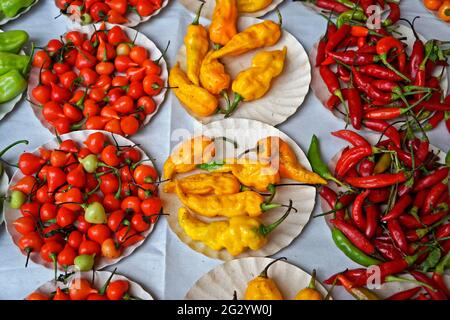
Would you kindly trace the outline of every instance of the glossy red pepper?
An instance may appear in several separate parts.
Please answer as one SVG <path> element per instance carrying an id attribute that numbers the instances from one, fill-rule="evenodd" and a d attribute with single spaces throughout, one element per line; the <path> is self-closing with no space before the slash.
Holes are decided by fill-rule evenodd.
<path id="1" fill-rule="evenodd" d="M 406 254 L 409 253 L 409 249 L 407 240 L 404 232 L 398 220 L 397 219 L 393 219 L 388 221 L 387 226 L 388 229 L 393 241 L 399 248 L 402 252 Z"/>
<path id="2" fill-rule="evenodd" d="M 371 191 L 368 198 L 369 201 L 376 204 L 380 203 L 384 203 L 389 200 L 390 190 L 387 188 L 381 188 L 379 189 L 371 189 Z M 365 175 L 366 177 L 369 175 Z"/>
<path id="3" fill-rule="evenodd" d="M 346 236 L 356 247 L 365 253 L 370 255 L 375 253 L 375 248 L 367 238 L 355 227 L 344 221 L 333 219 L 329 221 Z"/>
<path id="4" fill-rule="evenodd" d="M 344 99 L 340 86 L 339 81 L 335 73 L 325 66 L 321 66 L 320 69 L 319 67 L 321 76 L 325 83 L 328 89 L 331 94 L 336 96 L 340 99 L 342 103 L 344 103 Z"/>
<path id="5" fill-rule="evenodd" d="M 432 279 L 428 278 L 429 277 L 425 274 L 421 272 L 415 271 L 410 271 L 411 275 L 418 281 L 420 281 L 427 284 L 433 288 L 434 289 L 428 288 L 430 287 L 423 286 L 423 287 L 427 292 L 430 296 L 432 300 L 447 300 L 445 293 L 440 290 L 437 286 Z"/>
<path id="6" fill-rule="evenodd" d="M 432 187 L 428 193 L 423 206 L 423 212 L 424 214 L 428 214 L 432 212 L 432 210 L 436 209 L 437 207 L 438 201 L 441 196 L 444 192 L 448 192 L 448 180 L 447 178 L 442 181 L 436 184 Z"/>
<path id="7" fill-rule="evenodd" d="M 403 79 L 394 72 L 387 68 L 379 65 L 373 64 L 368 65 L 360 66 L 358 69 L 362 74 L 379 79 L 383 80 L 398 81 L 402 81 Z"/>
<path id="8" fill-rule="evenodd" d="M 373 147 L 353 147 L 346 152 L 342 154 L 337 163 L 335 171 L 338 176 L 344 177 L 348 171 L 353 168 L 364 158 L 373 155 Z"/>
<path id="9" fill-rule="evenodd" d="M 380 216 L 380 211 L 378 206 L 374 204 L 369 204 L 369 205 L 365 207 L 366 219 L 366 223 L 365 234 L 368 239 L 372 239 L 375 235 L 378 227 L 378 224 Z"/>
<path id="10" fill-rule="evenodd" d="M 386 136 L 393 142 L 395 146 L 400 147 L 401 145 L 401 139 L 400 135 L 398 131 L 395 127 L 391 125 L 387 122 L 383 120 L 366 119 L 362 122 L 366 127 L 374 131 L 382 133 Z"/>
<path id="11" fill-rule="evenodd" d="M 381 221 L 386 222 L 390 220 L 395 219 L 402 215 L 412 202 L 413 201 L 412 197 L 408 194 L 406 194 L 398 199 L 393 207 L 386 215 L 382 217 Z"/>
<path id="12" fill-rule="evenodd" d="M 352 144 L 353 146 L 358 147 L 371 147 L 370 143 L 363 137 L 357 133 L 351 130 L 340 130 L 338 131 L 332 132 L 332 135 L 339 138 L 344 140 Z"/>
<path id="13" fill-rule="evenodd" d="M 328 53 L 333 51 L 343 40 L 347 38 L 350 32 L 351 28 L 349 24 L 344 24 L 331 36 L 330 37 L 326 47 L 326 52 Z"/>
<path id="14" fill-rule="evenodd" d="M 391 1 L 393 2 L 388 2 L 388 4 L 390 11 L 388 16 L 384 22 L 383 21 L 383 25 L 388 26 L 395 24 L 400 18 L 400 8 L 398 3 Z"/>
<path id="15" fill-rule="evenodd" d="M 414 288 L 413 288 L 401 291 L 392 295 L 385 299 L 386 300 L 407 300 L 411 299 L 419 293 L 422 289 L 421 287 L 416 287 Z"/>
<path id="16" fill-rule="evenodd" d="M 358 188 L 363 188 L 372 189 L 381 188 L 404 182 L 407 180 L 407 175 L 403 172 L 392 174 L 390 173 L 374 175 L 366 177 L 360 177 L 354 178 L 356 177 L 345 179 L 351 185 Z"/>
<path id="17" fill-rule="evenodd" d="M 349 88 L 347 97 L 348 103 L 348 107 L 350 119 L 352 125 L 356 130 L 360 130 L 362 125 L 362 121 L 363 113 L 362 103 L 359 91 L 355 88 Z"/>
<path id="18" fill-rule="evenodd" d="M 378 239 L 375 239 L 373 242 L 375 246 L 377 251 L 386 259 L 391 260 L 400 260 L 403 258 L 403 254 L 391 243 L 385 242 Z"/>
<path id="19" fill-rule="evenodd" d="M 365 191 L 356 196 L 352 208 L 352 218 L 355 224 L 359 229 L 360 230 L 364 232 L 366 229 L 367 225 L 367 221 L 363 211 L 363 206 L 366 199 L 369 194 L 370 190 L 365 190 Z"/>
<path id="20" fill-rule="evenodd" d="M 428 175 L 419 180 L 415 183 L 413 191 L 416 192 L 429 188 L 435 185 L 445 179 L 448 175 L 450 171 L 450 168 L 446 167 L 442 167 L 442 168 L 437 169 Z"/>
<path id="21" fill-rule="evenodd" d="M 369 53 L 365 53 L 357 52 L 353 50 L 341 52 L 328 52 L 328 56 L 333 59 L 328 59 L 321 65 L 327 65 L 331 62 L 335 63 L 335 61 L 343 63 L 347 65 L 356 66 L 368 65 L 373 64 L 379 61 L 377 56 Z"/>

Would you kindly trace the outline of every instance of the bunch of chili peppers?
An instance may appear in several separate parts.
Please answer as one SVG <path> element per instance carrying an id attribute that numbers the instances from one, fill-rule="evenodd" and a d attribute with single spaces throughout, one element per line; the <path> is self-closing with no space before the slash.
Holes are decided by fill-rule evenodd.
<path id="1" fill-rule="evenodd" d="M 449 266 L 450 232 L 449 212 L 450 198 L 448 183 L 450 169 L 449 163 L 443 164 L 439 162 L 437 153 L 431 149 L 426 134 L 419 138 L 407 131 L 398 131 L 391 126 L 384 136 L 374 145 L 352 130 L 342 130 L 331 133 L 336 137 L 351 143 L 338 157 L 333 178 L 340 182 L 342 191 L 338 192 L 326 186 L 320 188 L 320 195 L 332 210 L 324 215 L 331 215 L 332 236 L 336 246 L 355 262 L 366 267 L 378 264 L 382 282 L 393 281 L 409 281 L 394 275 L 409 271 L 421 288 L 427 292 L 425 297 L 432 299 L 448 299 L 450 293 L 443 280 L 443 274 Z M 318 154 L 317 140 L 313 140 L 309 155 L 310 160 L 315 171 L 330 181 L 330 170 L 324 169 Z M 358 287 L 365 286 L 370 275 L 365 268 L 344 271 L 344 276 Z M 411 296 L 405 293 L 404 297 L 414 297 L 421 289 L 416 289 Z M 431 280 L 425 273 L 433 271 Z M 332 283 L 336 277 L 334 276 L 326 282 Z"/>
<path id="2" fill-rule="evenodd" d="M 339 112 L 345 116 L 348 123 L 358 130 L 363 127 L 380 132 L 380 124 L 386 125 L 388 121 L 403 121 L 405 126 L 413 126 L 417 131 L 422 127 L 426 130 L 431 130 L 445 119 L 449 130 L 450 99 L 441 87 L 441 79 L 447 66 L 447 55 L 450 51 L 442 49 L 443 41 L 431 40 L 425 43 L 419 38 L 414 28 L 414 22 L 410 23 L 416 39 L 413 45 L 412 53 L 408 56 L 405 44 L 391 33 L 387 26 L 376 30 L 370 29 L 351 19 L 340 24 L 329 21 L 326 34 L 320 40 L 315 64 L 331 95 L 326 104 L 327 109 Z"/>

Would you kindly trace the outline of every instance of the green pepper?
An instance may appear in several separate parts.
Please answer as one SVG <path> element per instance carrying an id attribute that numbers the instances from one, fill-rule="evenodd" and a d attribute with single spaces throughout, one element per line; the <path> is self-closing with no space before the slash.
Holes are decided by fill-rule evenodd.
<path id="1" fill-rule="evenodd" d="M 19 71 L 14 69 L 5 74 L 0 77 L 0 104 L 7 102 L 13 99 L 22 93 L 27 87 L 27 82 L 24 78 Z"/>
<path id="2" fill-rule="evenodd" d="M 11 53 L 4 52 L 0 52 L 0 76 L 5 74 L 12 70 L 17 70 L 22 74 L 27 74 L 28 72 L 29 65 L 30 61 L 30 56 L 24 55 L 19 55 Z"/>
<path id="3" fill-rule="evenodd" d="M 3 14 L 5 16 L 8 18 L 12 18 L 14 17 L 24 9 L 25 9 L 32 5 L 37 0 L 1 0 L 0 3 L 0 10 Z"/>
<path id="4" fill-rule="evenodd" d="M 339 15 L 336 21 L 336 24 L 338 29 L 343 25 L 353 20 L 363 22 L 367 21 L 367 18 L 363 11 L 357 10 L 350 10 L 345 12 L 344 12 Z"/>
<path id="5" fill-rule="evenodd" d="M 9 31 L 1 33 L 0 34 L 0 52 L 18 53 L 29 39 L 29 37 L 28 33 L 22 30 L 11 30 L 13 31 Z"/>
<path id="6" fill-rule="evenodd" d="M 336 228 L 333 228 L 332 233 L 332 237 L 337 247 L 349 258 L 355 262 L 366 267 L 373 265 L 377 265 L 381 263 L 381 261 L 371 257 L 367 255 L 359 249 L 352 244 L 345 236 L 341 231 Z"/>

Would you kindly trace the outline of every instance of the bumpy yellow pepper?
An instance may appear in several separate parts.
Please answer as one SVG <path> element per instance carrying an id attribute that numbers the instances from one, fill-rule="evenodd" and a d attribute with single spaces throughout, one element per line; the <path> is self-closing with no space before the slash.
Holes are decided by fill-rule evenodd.
<path id="1" fill-rule="evenodd" d="M 180 68 L 179 63 L 171 69 L 169 77 L 169 83 L 174 93 L 180 101 L 189 111 L 198 116 L 203 117 L 209 116 L 215 113 L 218 107 L 219 103 L 218 99 L 204 88 L 194 85 Z"/>
<path id="2" fill-rule="evenodd" d="M 323 300 L 323 296 L 322 295 L 316 288 L 316 283 L 315 285 L 316 279 L 316 270 L 313 270 L 312 276 L 309 285 L 305 288 L 299 291 L 295 297 L 294 300 Z"/>
<path id="3" fill-rule="evenodd" d="M 237 1 L 238 5 L 238 8 L 239 12 L 248 13 L 252 13 L 264 9 L 268 6 L 274 1 L 271 0 L 239 0 Z"/>
<path id="4" fill-rule="evenodd" d="M 231 78 L 229 74 L 225 70 L 224 65 L 217 59 L 210 59 L 211 56 L 214 51 L 210 51 L 206 56 L 201 65 L 200 72 L 200 80 L 202 87 L 209 91 L 212 94 L 216 95 L 220 94 L 226 90 L 230 87 Z"/>
<path id="5" fill-rule="evenodd" d="M 272 265 L 280 260 L 284 260 L 287 258 L 280 258 L 275 260 L 268 264 L 262 272 L 255 278 L 248 283 L 244 298 L 246 300 L 283 300 L 283 296 L 274 280 L 268 277 L 268 270 Z"/>
<path id="6" fill-rule="evenodd" d="M 237 256 L 248 249 L 255 250 L 260 250 L 267 242 L 267 236 L 279 225 L 285 220 L 290 213 L 292 208 L 292 201 L 290 207 L 282 217 L 278 221 L 266 226 L 257 218 L 245 216 L 232 217 L 227 221 L 218 221 L 206 223 L 192 216 L 185 207 L 179 208 L 178 219 L 179 224 L 185 233 L 195 241 L 200 241 L 212 249 L 218 251 L 225 249 L 233 256 Z"/>
<path id="7" fill-rule="evenodd" d="M 176 181 L 176 193 L 183 205 L 198 214 L 207 217 L 215 217 L 220 216 L 227 217 L 231 217 L 247 215 L 251 217 L 255 217 L 261 215 L 266 206 L 264 203 L 264 197 L 258 193 L 251 191 L 245 191 L 233 194 L 219 195 L 208 195 L 188 194 L 184 193 L 178 181 Z"/>
<path id="8" fill-rule="evenodd" d="M 317 174 L 306 169 L 299 162 L 295 153 L 289 145 L 279 137 L 267 137 L 258 141 L 257 146 L 258 156 L 262 159 L 268 159 L 277 160 L 279 163 L 280 173 L 281 177 L 291 179 L 302 183 L 315 184 L 325 184 L 328 182 Z"/>
<path id="9" fill-rule="evenodd" d="M 237 29 L 236 24 L 237 24 L 238 12 L 236 0 L 216 0 L 215 7 L 211 24 L 209 28 L 209 34 L 210 40 L 214 43 L 222 46 L 226 45 L 233 36 L 237 33 Z"/>
<path id="10" fill-rule="evenodd" d="M 240 192 L 240 184 L 236 177 L 231 174 L 225 173 L 212 173 L 206 174 L 205 173 L 188 176 L 178 180 L 181 188 L 184 193 L 201 195 L 212 194 L 221 195 L 228 194 L 232 194 Z M 163 185 L 163 191 L 167 193 L 176 192 L 176 185 L 175 181 L 169 181 Z"/>
<path id="11" fill-rule="evenodd" d="M 280 176 L 277 169 L 271 167 L 271 164 L 267 162 L 255 161 L 246 158 L 244 159 L 234 159 L 226 160 L 222 165 L 213 165 L 211 166 L 207 164 L 200 166 L 201 169 L 209 170 L 215 172 L 230 172 L 239 180 L 241 184 L 255 189 L 261 192 L 267 191 L 269 186 L 280 182 Z"/>
<path id="12" fill-rule="evenodd" d="M 201 64 L 204 58 L 207 53 L 209 48 L 208 33 L 205 27 L 199 23 L 200 14 L 203 7 L 205 3 L 203 1 L 193 22 L 188 26 L 184 41 L 186 47 L 187 69 L 187 76 L 190 81 L 198 87 L 200 83 L 199 80 L 199 76 Z"/>
<path id="13" fill-rule="evenodd" d="M 175 174 L 189 172 L 196 169 L 197 164 L 201 163 L 205 163 L 211 160 L 215 154 L 215 148 L 213 140 L 204 136 L 198 136 L 185 141 L 175 150 L 173 152 L 166 161 L 163 168 L 164 179 L 171 179 Z"/>
<path id="14" fill-rule="evenodd" d="M 272 46 L 277 43 L 281 36 L 281 26 L 273 21 L 267 20 L 251 26 L 232 37 L 226 45 L 212 54 L 211 58 L 216 59 L 226 56 L 236 56 L 258 48 Z"/>
<path id="15" fill-rule="evenodd" d="M 272 84 L 272 80 L 281 74 L 284 68 L 287 49 L 285 46 L 283 50 L 267 51 L 263 51 L 256 54 L 252 60 L 252 64 L 250 68 L 239 73 L 232 84 L 232 89 L 235 94 L 234 100 L 226 113 L 228 117 L 233 112 L 241 101 L 253 101 L 258 99 L 265 95 L 269 90 Z"/>

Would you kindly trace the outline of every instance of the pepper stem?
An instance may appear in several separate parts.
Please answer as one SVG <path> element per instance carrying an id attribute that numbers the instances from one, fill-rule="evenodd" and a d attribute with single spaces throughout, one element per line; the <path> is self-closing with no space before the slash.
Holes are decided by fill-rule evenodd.
<path id="1" fill-rule="evenodd" d="M 392 64 L 387 61 L 387 56 L 386 54 L 382 54 L 381 56 L 380 54 L 380 58 L 385 66 L 407 82 L 408 82 L 412 81 L 406 76 L 395 68 Z"/>
<path id="2" fill-rule="evenodd" d="M 268 271 L 271 266 L 277 262 L 281 260 L 287 261 L 287 258 L 285 257 L 281 257 L 275 260 L 274 260 L 268 264 L 260 274 L 259 277 L 266 278 L 268 278 Z"/>
<path id="3" fill-rule="evenodd" d="M 101 288 L 99 292 L 97 292 L 101 295 L 104 295 L 111 281 L 117 270 L 117 268 L 115 268 L 105 283 Z"/>
<path id="4" fill-rule="evenodd" d="M 396 276 L 390 275 L 385 277 L 385 281 L 388 282 L 399 282 L 414 283 L 428 288 L 433 290 L 435 289 L 431 286 L 423 282 L 417 280 L 404 278 Z"/>
<path id="5" fill-rule="evenodd" d="M 288 217 L 292 210 L 293 209 L 292 204 L 293 204 L 292 200 L 290 200 L 288 209 L 284 215 L 279 219 L 273 223 L 269 225 L 265 226 L 266 225 L 261 225 L 258 230 L 258 233 L 262 235 L 262 236 L 266 236 L 272 232 L 275 229 Z"/>
<path id="6" fill-rule="evenodd" d="M 313 269 L 313 271 L 311 277 L 310 284 L 309 282 L 308 288 L 312 289 L 316 289 L 316 269 Z"/>
<path id="7" fill-rule="evenodd" d="M 192 25 L 199 25 L 199 23 L 201 12 L 203 8 L 204 4 L 205 6 L 205 1 L 201 1 L 201 4 L 198 10 L 197 11 L 196 16 L 193 22 L 192 21 Z"/>
<path id="8" fill-rule="evenodd" d="M 233 103 L 230 105 L 228 105 L 228 107 L 225 113 L 225 118 L 227 118 L 231 116 L 232 114 L 237 108 L 240 102 L 243 101 L 244 98 L 239 94 L 235 93 L 235 95 Z"/>
<path id="9" fill-rule="evenodd" d="M 18 141 L 17 141 L 11 144 L 2 150 L 0 152 L 0 157 L 1 157 L 8 151 L 15 146 L 19 144 L 24 144 L 28 145 L 29 143 L 29 141 L 27 140 L 20 140 Z"/>

